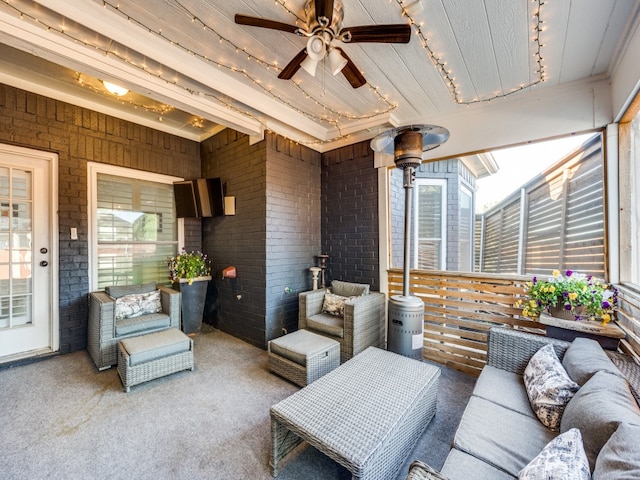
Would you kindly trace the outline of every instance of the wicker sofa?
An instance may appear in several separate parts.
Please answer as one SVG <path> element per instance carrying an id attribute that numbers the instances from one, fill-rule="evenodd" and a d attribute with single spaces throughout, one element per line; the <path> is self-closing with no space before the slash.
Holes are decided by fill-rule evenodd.
<path id="1" fill-rule="evenodd" d="M 99 370 L 107 369 L 118 363 L 117 350 L 117 344 L 122 339 L 157 332 L 171 328 L 180 328 L 180 292 L 164 286 L 156 286 L 155 281 L 145 284 L 107 287 L 104 291 L 98 291 L 89 293 L 88 350 L 91 357 Z M 116 300 L 129 296 L 142 295 L 159 291 L 161 311 L 132 316 L 116 318 Z"/>
<path id="2" fill-rule="evenodd" d="M 570 354 L 563 361 L 565 353 L 572 344 L 505 328 L 494 327 L 490 330 L 487 364 L 480 375 L 456 432 L 452 447 L 440 472 L 419 461 L 411 464 L 406 480 L 504 480 L 518 478 L 520 471 L 534 459 L 541 459 L 540 452 L 561 433 L 573 428 L 580 430 L 586 455 L 593 478 L 640 478 L 640 447 L 636 439 L 640 437 L 640 412 L 637 395 L 638 366 L 620 354 L 603 351 L 595 340 L 577 339 Z M 552 344 L 556 353 L 572 380 L 580 386 L 562 413 L 560 431 L 553 431 L 543 425 L 531 408 L 523 379 L 523 373 L 530 359 L 537 351 L 548 343 Z"/>
<path id="3" fill-rule="evenodd" d="M 369 285 L 346 282 L 334 280 L 329 289 L 320 289 L 299 293 L 299 315 L 298 328 L 307 330 L 330 338 L 340 343 L 340 363 L 343 363 L 364 350 L 370 346 L 384 348 L 385 316 L 385 293 L 369 291 Z M 343 315 L 328 314 L 323 307 L 326 293 L 332 294 L 344 298 L 344 304 Z"/>

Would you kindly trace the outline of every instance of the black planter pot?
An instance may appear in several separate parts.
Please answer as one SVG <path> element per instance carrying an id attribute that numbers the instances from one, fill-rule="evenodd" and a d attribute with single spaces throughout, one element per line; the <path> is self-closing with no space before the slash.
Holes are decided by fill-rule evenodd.
<path id="1" fill-rule="evenodd" d="M 173 288 L 181 292 L 181 311 L 182 329 L 185 334 L 190 334 L 197 333 L 201 330 L 208 283 L 211 277 L 196 277 L 190 285 L 186 279 L 181 279 L 173 284 Z"/>

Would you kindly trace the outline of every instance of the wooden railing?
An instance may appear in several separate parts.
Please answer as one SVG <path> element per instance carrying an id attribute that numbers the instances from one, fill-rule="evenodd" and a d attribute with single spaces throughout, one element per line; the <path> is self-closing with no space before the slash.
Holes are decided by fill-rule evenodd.
<path id="1" fill-rule="evenodd" d="M 478 376 L 486 362 L 487 344 L 487 332 L 494 325 L 508 326 L 544 335 L 544 326 L 520 315 L 521 310 L 516 307 L 517 300 L 522 297 L 524 284 L 531 279 L 527 276 L 484 274 L 438 271 L 411 270 L 410 275 L 410 293 L 421 298 L 425 302 L 423 358 Z M 621 342 L 620 350 L 639 358 L 640 346 L 640 293 L 620 287 L 620 310 L 618 314 L 618 324 L 627 333 L 627 338 Z M 388 273 L 389 296 L 402 294 L 403 273 L 401 269 L 390 269 Z"/>

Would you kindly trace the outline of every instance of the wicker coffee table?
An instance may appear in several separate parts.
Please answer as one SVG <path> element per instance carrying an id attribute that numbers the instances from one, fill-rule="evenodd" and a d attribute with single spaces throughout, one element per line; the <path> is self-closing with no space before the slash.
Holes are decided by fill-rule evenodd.
<path id="1" fill-rule="evenodd" d="M 365 480 L 394 478 L 402 464 L 435 413 L 440 370 L 434 366 L 373 347 L 369 348 L 313 383 L 271 407 L 272 452 L 270 462 L 273 477 L 278 475 L 278 462 L 303 440 L 345 467 L 352 473 L 352 478 Z"/>

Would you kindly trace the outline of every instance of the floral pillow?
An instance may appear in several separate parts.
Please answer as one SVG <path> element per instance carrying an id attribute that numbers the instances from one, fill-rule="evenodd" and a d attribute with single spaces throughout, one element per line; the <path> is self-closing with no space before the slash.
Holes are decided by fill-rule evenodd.
<path id="1" fill-rule="evenodd" d="M 579 429 L 574 428 L 558 436 L 546 445 L 540 453 L 525 467 L 519 473 L 518 480 L 591 480 L 591 475 L 588 460 L 584 450 L 582 436 Z"/>
<path id="2" fill-rule="evenodd" d="M 132 294 L 123 296 L 116 299 L 115 304 L 115 318 L 118 320 L 139 316 L 146 314 L 162 312 L 161 295 L 159 289 L 151 292 L 139 294 Z"/>
<path id="3" fill-rule="evenodd" d="M 543 347 L 532 356 L 524 372 L 524 382 L 531 406 L 537 417 L 544 425 L 553 430 L 559 431 L 562 415 L 567 404 L 578 390 L 580 386 L 570 378 L 558 358 L 552 345 L 550 344 Z"/>
<path id="4" fill-rule="evenodd" d="M 323 301 L 322 312 L 332 315 L 342 317 L 344 314 L 344 305 L 346 301 L 350 300 L 355 297 L 347 297 L 334 294 L 329 292 L 325 292 Z"/>

